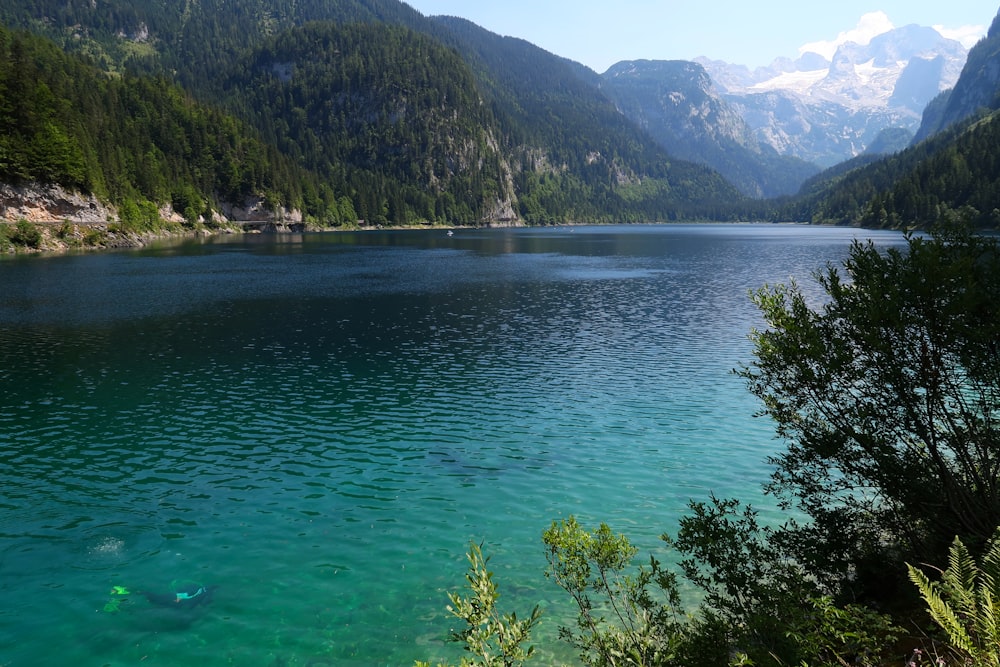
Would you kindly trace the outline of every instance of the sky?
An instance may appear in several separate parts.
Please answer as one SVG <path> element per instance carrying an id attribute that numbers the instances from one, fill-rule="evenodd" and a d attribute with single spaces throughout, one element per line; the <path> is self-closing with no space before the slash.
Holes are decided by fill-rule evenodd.
<path id="1" fill-rule="evenodd" d="M 910 24 L 935 27 L 944 35 L 964 42 L 968 48 L 985 34 L 999 7 L 984 0 L 945 0 L 939 3 L 920 0 L 838 0 L 816 3 L 799 0 L 769 0 L 758 2 L 741 0 L 445 0 L 403 0 L 423 15 L 459 15 L 497 34 L 521 38 L 555 54 L 580 62 L 601 73 L 620 60 L 692 60 L 700 56 L 753 67 L 767 65 L 777 57 L 797 58 L 808 44 L 808 49 L 831 57 L 838 42 L 847 39 L 861 43 L 882 32 Z"/>

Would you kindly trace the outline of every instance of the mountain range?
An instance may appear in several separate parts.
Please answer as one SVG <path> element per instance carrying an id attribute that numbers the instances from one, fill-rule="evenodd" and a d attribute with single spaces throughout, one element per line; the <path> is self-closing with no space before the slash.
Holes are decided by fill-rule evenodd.
<path id="1" fill-rule="evenodd" d="M 194 223 L 255 199 L 273 210 L 294 210 L 316 224 L 447 222 L 530 223 L 775 218 L 856 223 L 870 200 L 857 200 L 851 212 L 821 203 L 851 175 L 880 160 L 872 151 L 896 153 L 911 141 L 950 133 L 971 115 L 996 107 L 998 86 L 994 31 L 965 57 L 964 48 L 928 29 L 908 25 L 862 45 L 845 44 L 829 62 L 816 53 L 755 71 L 713 62 L 625 61 L 600 74 L 516 38 L 498 36 L 462 19 L 423 16 L 398 0 L 206 0 L 178 5 L 148 0 L 81 2 L 11 0 L 0 7 L 0 97 L 11 101 L 0 107 L 0 181 L 52 181 L 85 190 L 127 212 L 166 205 Z M 974 123 L 961 136 L 982 132 Z M 941 206 L 956 208 L 962 203 L 942 200 Z"/>
<path id="2" fill-rule="evenodd" d="M 909 25 L 875 36 L 867 45 L 848 42 L 839 46 L 830 61 L 817 53 L 807 52 L 795 60 L 777 59 L 768 67 L 753 70 L 716 61 L 700 60 L 712 78 L 717 93 L 733 105 L 750 126 L 757 139 L 781 152 L 827 167 L 862 154 L 884 129 L 903 128 L 915 134 L 920 125 L 923 110 L 939 93 L 955 86 L 969 53 L 960 42 L 945 38 L 933 28 Z"/>
<path id="3" fill-rule="evenodd" d="M 806 179 L 819 171 L 819 167 L 799 158 L 780 154 L 778 150 L 757 138 L 738 108 L 715 93 L 709 75 L 700 64 L 684 61 L 630 61 L 616 64 L 594 82 L 616 105 L 620 111 L 647 132 L 658 143 L 675 156 L 712 167 L 748 197 L 763 198 L 793 194 Z"/>

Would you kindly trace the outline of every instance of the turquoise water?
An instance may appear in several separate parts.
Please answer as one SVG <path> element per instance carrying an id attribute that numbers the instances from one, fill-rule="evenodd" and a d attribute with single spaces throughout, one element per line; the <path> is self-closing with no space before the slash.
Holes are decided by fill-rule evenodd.
<path id="1" fill-rule="evenodd" d="M 553 520 L 575 515 L 588 526 L 603 521 L 669 562 L 656 537 L 673 529 L 689 498 L 735 495 L 761 504 L 767 517 L 781 518 L 758 490 L 769 473 L 764 458 L 779 447 L 767 422 L 751 417 L 758 406 L 729 370 L 749 360 L 748 330 L 760 323 L 746 290 L 795 277 L 808 286 L 811 271 L 843 257 L 856 234 L 899 245 L 900 235 L 828 228 L 706 225 L 537 229 L 505 231 L 436 231 L 227 237 L 124 252 L 0 260 L 0 665 L 411 665 L 415 659 L 456 660 L 461 650 L 448 643 L 447 592 L 462 588 L 467 542 L 484 540 L 507 610 L 546 609 L 538 635 L 546 662 L 572 661 L 572 652 L 553 640 L 568 607 L 559 590 L 545 580 L 540 532 Z M 169 593 L 186 584 L 216 586 L 202 605 L 154 605 L 133 592 L 114 612 L 112 585 Z"/>

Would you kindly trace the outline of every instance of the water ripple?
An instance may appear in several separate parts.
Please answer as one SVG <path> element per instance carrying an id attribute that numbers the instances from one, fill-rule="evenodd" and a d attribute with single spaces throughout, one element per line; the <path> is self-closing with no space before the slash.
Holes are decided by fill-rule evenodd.
<path id="1" fill-rule="evenodd" d="M 850 231 L 822 231 L 824 241 L 773 227 L 750 237 L 742 228 L 629 229 L 458 234 L 448 240 L 419 234 L 304 237 L 279 250 L 259 239 L 233 239 L 179 251 L 86 256 L 50 262 L 0 263 L 0 280 L 19 293 L 0 297 L 0 590 L 31 590 L 1 614 L 0 651 L 18 664 L 36 659 L 21 646 L 44 647 L 52 635 L 80 638 L 59 653 L 62 664 L 124 664 L 167 655 L 177 663 L 202 661 L 190 638 L 243 665 L 330 655 L 337 664 L 411 664 L 416 658 L 456 659 L 445 644 L 444 592 L 461 584 L 467 540 L 488 540 L 508 602 L 521 610 L 541 601 L 559 610 L 557 593 L 538 583 L 543 563 L 538 534 L 552 520 L 573 513 L 586 522 L 607 521 L 646 549 L 659 548 L 658 534 L 673 529 L 689 498 L 715 494 L 755 497 L 768 472 L 763 458 L 777 446 L 767 424 L 749 417 L 757 408 L 730 370 L 748 358 L 747 330 L 758 321 L 745 290 L 807 272 L 845 252 Z M 210 612 L 179 630 L 139 604 L 128 614 L 101 613 L 111 585 L 166 587 L 180 579 L 220 585 Z"/>

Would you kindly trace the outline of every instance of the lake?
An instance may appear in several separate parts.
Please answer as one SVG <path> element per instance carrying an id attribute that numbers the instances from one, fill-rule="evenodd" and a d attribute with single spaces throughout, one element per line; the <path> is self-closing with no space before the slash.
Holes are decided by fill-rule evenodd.
<path id="1" fill-rule="evenodd" d="M 590 528 L 603 521 L 667 563 L 658 535 L 674 530 L 690 499 L 736 496 L 759 505 L 766 520 L 782 518 L 759 489 L 770 473 L 765 458 L 782 446 L 732 369 L 750 360 L 749 329 L 762 323 L 747 290 L 795 278 L 818 298 L 810 273 L 845 256 L 854 237 L 902 246 L 900 234 L 786 225 L 676 225 L 443 231 L 438 230 L 231 236 L 166 243 L 139 251 L 0 259 L 0 665 L 412 665 L 415 659 L 458 661 L 460 648 L 445 641 L 452 627 L 446 592 L 463 589 L 468 541 L 484 542 L 507 612 L 542 605 L 546 613 L 536 636 L 546 663 L 574 658 L 553 639 L 568 610 L 565 595 L 544 577 L 543 529 L 572 514 Z M 190 598 L 171 605 L 161 599 L 181 591 Z"/>

